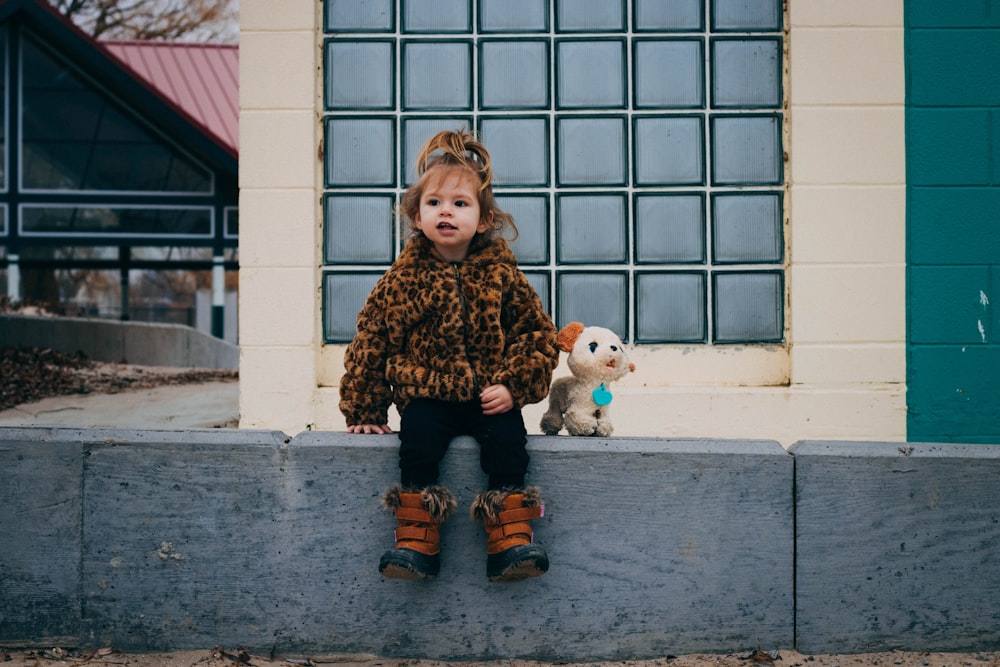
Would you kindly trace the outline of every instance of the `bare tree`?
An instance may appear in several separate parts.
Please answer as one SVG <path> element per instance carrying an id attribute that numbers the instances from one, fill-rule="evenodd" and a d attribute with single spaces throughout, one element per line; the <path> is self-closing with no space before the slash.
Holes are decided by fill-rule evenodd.
<path id="1" fill-rule="evenodd" d="M 48 0 L 57 10 L 95 38 L 155 40 L 173 40 L 211 42 L 238 42 L 239 0 Z"/>

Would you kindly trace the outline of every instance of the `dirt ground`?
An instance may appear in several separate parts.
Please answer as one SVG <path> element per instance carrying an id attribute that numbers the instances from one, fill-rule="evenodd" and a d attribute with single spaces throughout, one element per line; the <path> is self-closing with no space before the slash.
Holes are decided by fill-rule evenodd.
<path id="1" fill-rule="evenodd" d="M 162 386 L 220 381 L 237 381 L 238 371 L 230 370 L 159 367 L 92 361 L 80 353 L 66 355 L 52 349 L 28 348 L 0 348 L 0 411 L 53 396 L 98 393 L 114 393 Z"/>
<path id="2" fill-rule="evenodd" d="M 671 656 L 648 660 L 572 663 L 543 663 L 521 660 L 506 660 L 475 662 L 450 662 L 408 659 L 386 659 L 369 656 L 346 655 L 338 656 L 255 656 L 242 649 L 216 648 L 211 649 L 165 653 L 128 654 L 106 648 L 88 652 L 68 651 L 57 648 L 47 650 L 35 649 L 26 650 L 0 649 L 0 666 L 5 667 L 76 667 L 87 664 L 96 667 L 184 667 L 544 667 L 554 664 L 563 667 L 905 667 L 1000 667 L 1000 652 L 950 653 L 902 652 L 898 651 L 857 654 L 806 655 L 792 650 L 749 650 L 743 653 L 723 654 L 694 654 Z"/>

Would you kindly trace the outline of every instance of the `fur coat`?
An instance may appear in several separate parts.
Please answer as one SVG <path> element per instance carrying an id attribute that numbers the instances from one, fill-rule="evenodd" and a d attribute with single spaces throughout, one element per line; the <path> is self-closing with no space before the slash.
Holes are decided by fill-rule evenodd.
<path id="1" fill-rule="evenodd" d="M 356 335 L 345 354 L 345 372 L 340 385 L 340 406 L 348 425 L 386 423 L 388 406 L 394 401 L 400 414 L 414 397 L 459 402 L 476 401 L 481 390 L 493 384 L 504 384 L 511 392 L 517 407 L 541 401 L 548 394 L 552 373 L 559 360 L 555 327 L 504 241 L 474 239 L 466 260 L 452 264 L 433 256 L 430 241 L 420 236 L 411 239 L 391 268 L 379 280 L 358 316 Z"/>

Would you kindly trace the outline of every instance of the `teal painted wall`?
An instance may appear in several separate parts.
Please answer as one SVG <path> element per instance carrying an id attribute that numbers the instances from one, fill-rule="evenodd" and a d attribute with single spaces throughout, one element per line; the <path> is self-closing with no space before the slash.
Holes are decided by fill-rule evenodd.
<path id="1" fill-rule="evenodd" d="M 912 441 L 1000 443 L 1000 310 L 994 304 L 1000 297 L 1000 0 L 905 0 L 907 231 L 907 439 Z"/>

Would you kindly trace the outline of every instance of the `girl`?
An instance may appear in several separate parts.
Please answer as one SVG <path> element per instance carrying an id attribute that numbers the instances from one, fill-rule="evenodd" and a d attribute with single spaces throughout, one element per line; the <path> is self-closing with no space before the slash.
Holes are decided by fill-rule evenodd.
<path id="1" fill-rule="evenodd" d="M 473 518 L 483 522 L 487 533 L 487 576 L 494 581 L 512 581 L 542 574 L 548 569 L 547 553 L 533 542 L 529 520 L 541 516 L 543 509 L 538 488 L 524 488 L 528 462 L 526 431 L 520 408 L 545 398 L 558 360 L 554 326 L 500 234 L 509 228 L 517 235 L 512 217 L 498 208 L 493 194 L 490 158 L 487 149 L 468 132 L 443 131 L 428 140 L 417 157 L 418 180 L 404 193 L 401 209 L 412 236 L 392 267 L 381 277 L 358 316 L 357 334 L 346 352 L 339 404 L 352 434 L 388 434 L 387 409 L 394 402 L 400 414 L 400 483 L 384 493 L 382 503 L 397 516 L 396 547 L 383 555 L 378 569 L 386 577 L 425 580 L 439 571 L 439 526 L 458 505 L 452 493 L 438 482 L 438 467 L 453 437 L 468 433 L 480 443 L 480 465 L 488 477 L 488 489 L 477 494 L 471 509 Z"/>

